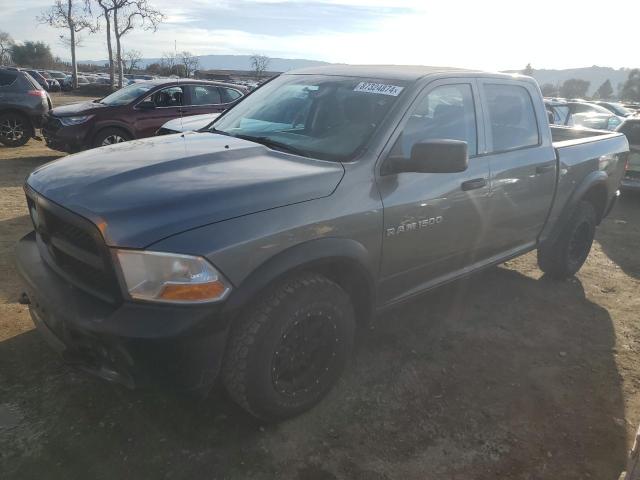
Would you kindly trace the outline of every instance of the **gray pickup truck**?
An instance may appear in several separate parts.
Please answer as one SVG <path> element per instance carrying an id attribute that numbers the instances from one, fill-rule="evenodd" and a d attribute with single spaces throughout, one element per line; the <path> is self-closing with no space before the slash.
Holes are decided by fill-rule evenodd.
<path id="1" fill-rule="evenodd" d="M 34 229 L 17 245 L 17 261 L 26 286 L 24 298 L 40 333 L 66 357 L 101 377 L 133 387 L 158 382 L 206 393 L 219 376 L 231 398 L 256 417 L 275 421 L 307 410 L 333 387 L 343 370 L 359 328 L 380 311 L 450 281 L 537 249 L 540 268 L 554 278 L 574 276 L 589 254 L 596 227 L 613 206 L 624 171 L 629 148 L 624 134 L 549 126 L 540 90 L 532 78 L 444 68 L 331 66 L 284 74 L 261 87 L 204 130 L 124 143 L 66 157 L 37 169 L 26 180 L 25 191 Z"/>

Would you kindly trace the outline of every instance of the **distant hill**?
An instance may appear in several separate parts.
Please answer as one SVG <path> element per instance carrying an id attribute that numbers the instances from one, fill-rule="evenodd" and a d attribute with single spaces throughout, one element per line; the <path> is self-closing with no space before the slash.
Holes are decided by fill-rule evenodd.
<path id="1" fill-rule="evenodd" d="M 198 56 L 200 63 L 200 69 L 211 70 L 209 69 L 226 70 L 251 70 L 251 55 L 205 55 L 203 56 Z M 271 58 L 268 69 L 270 71 L 279 72 L 283 72 L 295 69 L 329 64 L 326 62 L 304 59 Z M 161 58 L 149 58 L 141 60 L 141 65 L 145 66 L 152 63 L 160 62 Z M 101 66 L 106 64 L 108 60 L 100 60 L 98 61 L 83 61 L 80 63 L 99 65 Z"/>
<path id="2" fill-rule="evenodd" d="M 588 94 L 592 95 L 602 83 L 609 79 L 617 95 L 619 88 L 627 79 L 630 69 L 623 68 L 618 70 L 608 67 L 593 66 L 581 68 L 557 70 L 547 69 L 534 70 L 533 76 L 538 82 L 541 85 L 548 83 L 555 85 L 564 83 L 567 80 L 573 78 L 585 80 L 590 82 Z M 520 70 L 510 70 L 505 73 L 520 73 Z"/>

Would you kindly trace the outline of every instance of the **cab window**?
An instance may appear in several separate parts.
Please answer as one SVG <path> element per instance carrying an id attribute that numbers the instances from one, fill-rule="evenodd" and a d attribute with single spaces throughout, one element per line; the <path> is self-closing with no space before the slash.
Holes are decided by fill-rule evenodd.
<path id="1" fill-rule="evenodd" d="M 488 110 L 490 133 L 494 152 L 500 152 L 532 146 L 539 144 L 539 133 L 535 114 L 532 99 L 528 91 L 523 86 L 500 84 L 485 84 L 484 89 Z"/>
<path id="2" fill-rule="evenodd" d="M 468 153 L 470 157 L 477 153 L 477 129 L 473 95 L 471 85 L 467 84 L 456 84 L 436 87 L 419 100 L 413 109 L 400 137 L 393 148 L 392 155 L 404 158 L 409 158 L 414 144 L 431 140 L 447 139 L 465 141 L 468 145 Z"/>

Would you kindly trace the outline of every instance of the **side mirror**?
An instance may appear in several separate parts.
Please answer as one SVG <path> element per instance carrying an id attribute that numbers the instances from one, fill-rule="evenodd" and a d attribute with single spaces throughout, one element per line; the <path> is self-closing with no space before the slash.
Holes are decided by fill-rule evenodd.
<path id="1" fill-rule="evenodd" d="M 549 111 L 547 111 L 548 119 L 549 124 L 551 125 L 555 123 L 555 118 L 553 112 Z"/>
<path id="2" fill-rule="evenodd" d="M 443 139 L 417 143 L 413 145 L 409 159 L 403 158 L 389 158 L 384 174 L 392 174 L 405 172 L 424 173 L 453 173 L 466 171 L 468 167 L 468 147 L 467 142 L 456 140 Z"/>

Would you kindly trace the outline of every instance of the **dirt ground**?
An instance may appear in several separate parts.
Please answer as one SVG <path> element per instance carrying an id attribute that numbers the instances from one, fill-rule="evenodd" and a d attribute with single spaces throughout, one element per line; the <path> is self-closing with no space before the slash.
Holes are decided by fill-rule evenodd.
<path id="1" fill-rule="evenodd" d="M 32 169 L 59 156 L 34 140 L 24 148 L 0 148 L 0 479 L 293 479 L 316 480 L 343 479 L 617 479 L 640 418 L 640 295 L 640 196 L 626 195 L 599 230 L 597 244 L 580 274 L 572 281 L 556 282 L 543 277 L 531 254 L 429 294 L 380 317 L 372 329 L 361 332 L 355 357 L 336 389 L 311 412 L 278 425 L 263 425 L 247 417 L 217 390 L 202 402 L 160 391 L 133 392 L 90 377 L 63 364 L 34 331 L 26 308 L 16 302 L 21 291 L 12 253 L 15 241 L 31 229 L 21 188 L 23 180 Z"/>

